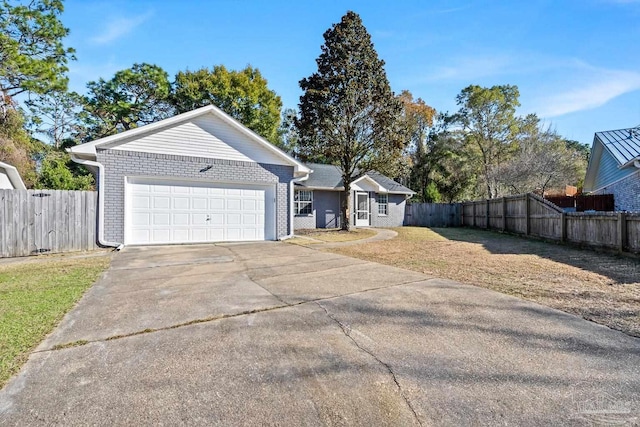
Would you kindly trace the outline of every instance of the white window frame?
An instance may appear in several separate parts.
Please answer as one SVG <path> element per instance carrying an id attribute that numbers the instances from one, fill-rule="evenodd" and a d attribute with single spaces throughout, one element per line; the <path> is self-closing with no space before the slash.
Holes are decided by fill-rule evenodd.
<path id="1" fill-rule="evenodd" d="M 388 194 L 378 194 L 378 216 L 388 216 Z M 381 203 L 381 198 L 383 198 L 383 196 L 385 201 Z"/>
<path id="2" fill-rule="evenodd" d="M 297 216 L 309 216 L 313 215 L 313 190 L 295 190 L 294 201 L 294 214 Z M 300 194 L 303 193 L 309 193 L 309 200 L 299 200 Z M 305 212 L 308 208 L 309 212 Z"/>

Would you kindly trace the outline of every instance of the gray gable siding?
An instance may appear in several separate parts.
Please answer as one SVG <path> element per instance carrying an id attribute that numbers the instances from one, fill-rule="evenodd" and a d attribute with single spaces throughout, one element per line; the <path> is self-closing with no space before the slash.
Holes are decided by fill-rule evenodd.
<path id="1" fill-rule="evenodd" d="M 593 189 L 594 190 L 601 188 L 624 178 L 632 174 L 638 170 L 634 166 L 620 169 L 618 163 L 611 154 L 604 148 L 599 164 L 599 167 L 596 176 Z"/>
<path id="2" fill-rule="evenodd" d="M 105 189 L 99 189 L 105 197 L 105 210 L 104 215 L 105 237 L 109 241 L 124 242 L 124 201 L 125 177 L 161 177 L 169 179 L 192 179 L 206 182 L 247 183 L 276 184 L 276 237 L 281 238 L 288 234 L 290 204 L 289 183 L 293 178 L 293 166 L 262 164 L 250 162 L 148 153 L 98 149 L 97 160 L 104 165 L 105 175 Z M 210 165 L 210 169 L 201 172 L 205 167 Z"/>

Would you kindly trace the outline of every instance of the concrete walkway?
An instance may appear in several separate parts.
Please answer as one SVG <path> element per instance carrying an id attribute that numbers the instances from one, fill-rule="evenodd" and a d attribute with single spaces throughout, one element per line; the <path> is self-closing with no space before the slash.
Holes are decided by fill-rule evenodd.
<path id="1" fill-rule="evenodd" d="M 632 425 L 640 421 L 640 340 L 575 317 L 513 297 L 412 272 L 284 243 L 242 244 L 128 248 L 114 256 L 112 266 L 30 358 L 23 370 L 0 393 L 0 425 L 361 425 L 365 426 L 446 425 L 579 425 L 617 422 Z"/>
<path id="2" fill-rule="evenodd" d="M 399 234 L 395 231 L 389 229 L 373 228 L 368 229 L 375 231 L 376 235 L 363 239 L 340 242 L 327 242 L 304 235 L 296 235 L 295 238 L 309 240 L 309 247 L 318 248 L 329 248 L 349 246 L 378 241 L 389 240 L 394 238 Z"/>

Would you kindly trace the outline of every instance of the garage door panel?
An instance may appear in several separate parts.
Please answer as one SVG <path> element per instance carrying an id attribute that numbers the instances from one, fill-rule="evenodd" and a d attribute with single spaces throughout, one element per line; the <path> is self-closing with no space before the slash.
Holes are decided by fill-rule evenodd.
<path id="1" fill-rule="evenodd" d="M 192 209 L 197 210 L 202 210 L 207 211 L 208 209 L 208 198 L 197 197 L 196 198 L 192 198 L 192 206 L 191 204 Z"/>
<path id="2" fill-rule="evenodd" d="M 149 226 L 150 224 L 150 213 L 134 213 L 132 217 L 132 224 L 138 226 Z"/>
<path id="3" fill-rule="evenodd" d="M 173 213 L 172 215 L 172 219 L 171 224 L 174 226 L 188 226 L 190 218 L 188 213 Z"/>
<path id="4" fill-rule="evenodd" d="M 150 196 L 134 195 L 132 199 L 132 204 L 134 208 L 140 208 L 145 209 L 150 207 Z"/>
<path id="5" fill-rule="evenodd" d="M 173 197 L 172 202 L 173 200 L 173 209 L 188 210 L 190 207 L 190 198 L 186 197 Z"/>
<path id="6" fill-rule="evenodd" d="M 170 214 L 168 213 L 154 213 L 152 217 L 152 225 L 156 226 L 160 226 L 167 227 L 171 225 L 170 218 Z"/>
<path id="7" fill-rule="evenodd" d="M 152 205 L 154 209 L 169 209 L 170 207 L 170 198 L 165 196 L 154 196 L 153 199 L 153 203 Z"/>
<path id="8" fill-rule="evenodd" d="M 205 213 L 197 213 L 195 214 L 191 214 L 191 225 L 206 225 L 208 221 L 209 215 Z"/>
<path id="9" fill-rule="evenodd" d="M 127 243 L 139 244 L 152 243 L 181 243 L 227 241 L 258 240 L 265 240 L 265 197 L 274 190 L 268 187 L 238 188 L 226 184 L 178 183 L 174 184 L 159 183 L 128 183 L 130 197 L 128 205 L 128 234 Z M 272 210 L 271 219 L 275 213 L 275 205 L 269 205 Z M 270 225 L 269 235 L 275 235 Z"/>
<path id="10" fill-rule="evenodd" d="M 240 210 L 241 208 L 241 199 L 236 199 L 230 198 L 226 200 L 226 206 L 227 210 Z"/>
<path id="11" fill-rule="evenodd" d="M 159 228 L 157 229 L 153 229 L 151 230 L 151 234 L 152 242 L 166 243 L 171 241 L 171 230 L 168 228 Z"/>

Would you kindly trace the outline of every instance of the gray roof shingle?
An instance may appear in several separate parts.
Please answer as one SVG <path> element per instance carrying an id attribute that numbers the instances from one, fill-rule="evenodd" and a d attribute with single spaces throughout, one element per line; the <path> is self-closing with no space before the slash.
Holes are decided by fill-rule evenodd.
<path id="1" fill-rule="evenodd" d="M 313 170 L 308 179 L 296 184 L 301 187 L 338 190 L 343 190 L 343 182 L 340 170 L 337 166 L 331 165 L 310 163 L 305 165 Z M 414 195 L 415 192 L 386 176 L 375 171 L 371 171 L 366 174 L 380 185 L 385 188 L 391 193 Z"/>

